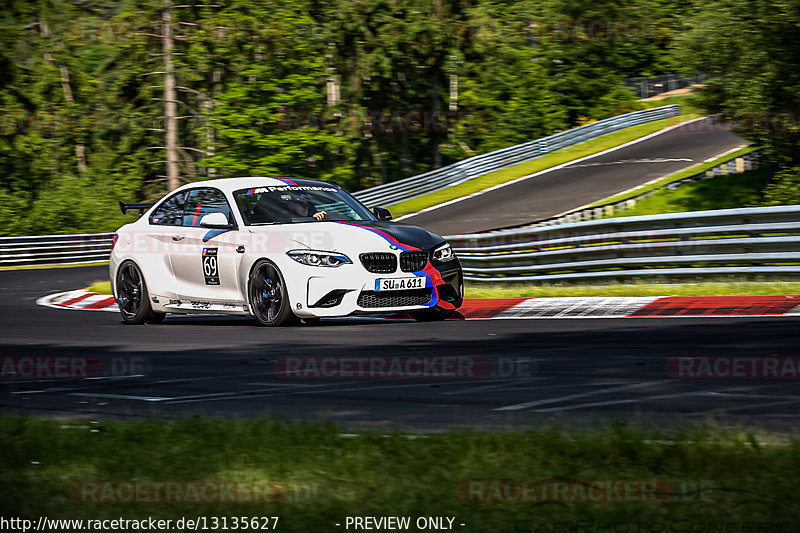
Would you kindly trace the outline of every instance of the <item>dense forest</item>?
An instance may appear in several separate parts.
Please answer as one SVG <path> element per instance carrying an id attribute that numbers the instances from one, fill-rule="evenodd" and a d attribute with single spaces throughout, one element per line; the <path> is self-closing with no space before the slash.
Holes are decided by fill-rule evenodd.
<path id="1" fill-rule="evenodd" d="M 278 0 L 5 0 L 0 8 L 0 106 L 0 227 L 3 235 L 114 229 L 124 219 L 114 207 L 116 199 L 147 200 L 188 181 L 242 175 L 281 175 L 331 180 L 353 190 L 406 177 L 474 155 L 539 137 L 593 120 L 636 109 L 641 105 L 623 83 L 626 78 L 680 72 L 722 74 L 703 102 L 710 108 L 725 110 L 740 103 L 732 100 L 731 87 L 747 85 L 747 69 L 796 60 L 792 55 L 773 59 L 740 51 L 750 42 L 768 46 L 754 37 L 715 31 L 719 7 L 693 0 L 298 0 L 290 2 Z M 785 4 L 786 19 L 775 21 L 793 38 L 798 11 L 793 0 Z M 728 5 L 729 25 L 739 24 L 734 0 L 718 0 L 715 4 Z M 719 56 L 709 43 L 709 32 L 725 50 Z M 765 2 L 737 1 L 744 11 Z M 731 65 L 745 72 L 738 77 L 725 73 Z M 764 29 L 763 39 L 779 39 Z M 762 79 L 775 73 L 766 68 L 760 75 Z M 775 85 L 762 92 L 775 94 Z"/>

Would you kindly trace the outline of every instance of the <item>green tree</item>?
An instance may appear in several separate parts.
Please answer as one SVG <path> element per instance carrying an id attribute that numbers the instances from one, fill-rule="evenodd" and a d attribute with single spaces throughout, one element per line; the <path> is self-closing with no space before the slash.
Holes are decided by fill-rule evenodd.
<path id="1" fill-rule="evenodd" d="M 354 189 L 399 179 L 478 154 L 537 138 L 595 119 L 634 109 L 638 104 L 621 84 L 625 77 L 666 73 L 676 67 L 667 47 L 683 17 L 696 11 L 695 0 L 440 0 L 304 0 L 291 4 L 277 0 L 195 0 L 189 4 L 167 0 L 33 0 L 9 0 L 0 7 L 0 103 L 0 231 L 6 233 L 108 230 L 129 219 L 118 213 L 116 199 L 151 200 L 182 183 L 227 176 L 276 174 L 330 180 Z M 735 15 L 745 2 L 716 0 L 729 8 L 724 20 L 759 35 L 753 42 L 782 50 L 780 59 L 726 49 L 731 61 L 745 61 L 733 78 L 722 61 L 715 68 L 689 64 L 692 69 L 725 72 L 709 89 L 708 100 L 719 108 L 758 64 L 768 67 L 747 95 L 795 110 L 793 99 L 770 100 L 777 79 L 781 91 L 792 91 L 790 39 L 792 15 L 778 25 L 777 38 L 762 28 L 751 29 Z M 657 37 L 604 39 L 585 34 L 586 21 L 661 21 Z M 789 154 L 795 143 L 773 137 L 773 145 Z M 704 12 L 691 31 L 704 31 L 712 15 Z M 554 21 L 566 21 L 567 34 L 552 31 Z M 744 47 L 748 39 L 729 35 L 724 38 Z M 788 15 L 794 2 L 779 4 Z M 700 53 L 712 58 L 713 47 Z M 780 22 L 781 14 L 764 20 Z"/>
<path id="2" fill-rule="evenodd" d="M 800 204 L 800 166 L 793 166 L 795 167 L 784 168 L 776 173 L 775 177 L 767 186 L 764 191 L 764 203 L 767 205 L 783 205 Z"/>
<path id="3" fill-rule="evenodd" d="M 219 59 L 232 69 L 222 91 L 216 94 L 212 120 L 221 148 L 216 155 L 203 160 L 202 164 L 222 168 L 225 175 L 289 175 L 301 177 L 346 181 L 347 169 L 344 138 L 320 125 L 324 109 L 324 45 L 316 36 L 315 22 L 307 12 L 307 4 L 237 0 L 234 6 L 217 14 L 213 21 L 220 26 L 237 29 L 237 34 L 218 49 Z"/>
<path id="4" fill-rule="evenodd" d="M 690 70 L 707 72 L 712 77 L 699 96 L 699 103 L 710 112 L 724 114 L 735 121 L 737 134 L 767 149 L 771 159 L 784 170 L 776 174 L 776 182 L 768 189 L 767 202 L 800 200 L 798 187 L 796 167 L 800 161 L 800 68 L 800 49 L 797 45 L 800 23 L 800 0 L 715 0 L 706 4 L 704 8 L 690 23 L 688 31 L 677 40 L 676 48 L 681 60 Z"/>

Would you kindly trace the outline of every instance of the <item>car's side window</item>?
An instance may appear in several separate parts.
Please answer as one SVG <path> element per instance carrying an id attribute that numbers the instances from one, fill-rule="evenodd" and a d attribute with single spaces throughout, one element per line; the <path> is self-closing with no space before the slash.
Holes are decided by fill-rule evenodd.
<path id="1" fill-rule="evenodd" d="M 223 193 L 217 189 L 211 188 L 199 188 L 195 189 L 191 189 L 187 200 L 184 207 L 183 226 L 188 227 L 199 227 L 201 219 L 207 214 L 215 212 L 222 212 L 227 218 L 229 223 L 234 223 L 232 211 Z"/>
<path id="2" fill-rule="evenodd" d="M 163 202 L 153 213 L 150 217 L 150 224 L 157 225 L 180 226 L 183 224 L 184 206 L 188 193 L 186 190 L 173 195 Z"/>

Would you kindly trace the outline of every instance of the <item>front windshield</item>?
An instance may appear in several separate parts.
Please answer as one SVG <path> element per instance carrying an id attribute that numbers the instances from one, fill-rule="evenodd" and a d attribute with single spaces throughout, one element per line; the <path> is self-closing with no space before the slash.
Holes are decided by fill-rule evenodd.
<path id="1" fill-rule="evenodd" d="M 239 210 L 246 225 L 273 224 L 324 221 L 354 221 L 375 220 L 374 216 L 363 206 L 345 192 L 333 186 L 321 185 L 290 185 L 268 186 L 234 191 L 234 197 Z"/>

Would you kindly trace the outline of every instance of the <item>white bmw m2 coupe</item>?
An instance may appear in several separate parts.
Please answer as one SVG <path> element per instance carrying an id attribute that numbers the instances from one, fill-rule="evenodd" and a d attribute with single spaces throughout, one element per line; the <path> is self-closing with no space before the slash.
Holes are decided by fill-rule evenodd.
<path id="1" fill-rule="evenodd" d="M 320 318 L 370 313 L 408 312 L 418 320 L 440 320 L 449 317 L 463 302 L 463 278 L 461 267 L 449 244 L 441 237 L 415 226 L 391 222 L 388 210 L 376 207 L 373 212 L 337 185 L 317 181 L 268 177 L 248 177 L 213 180 L 189 184 L 173 191 L 156 204 L 120 204 L 122 210 L 138 209 L 144 213 L 138 220 L 117 230 L 109 264 L 112 288 L 124 321 L 130 324 L 161 322 L 167 314 L 230 314 L 255 317 L 262 325 L 275 326 L 294 320 L 313 321 Z"/>

